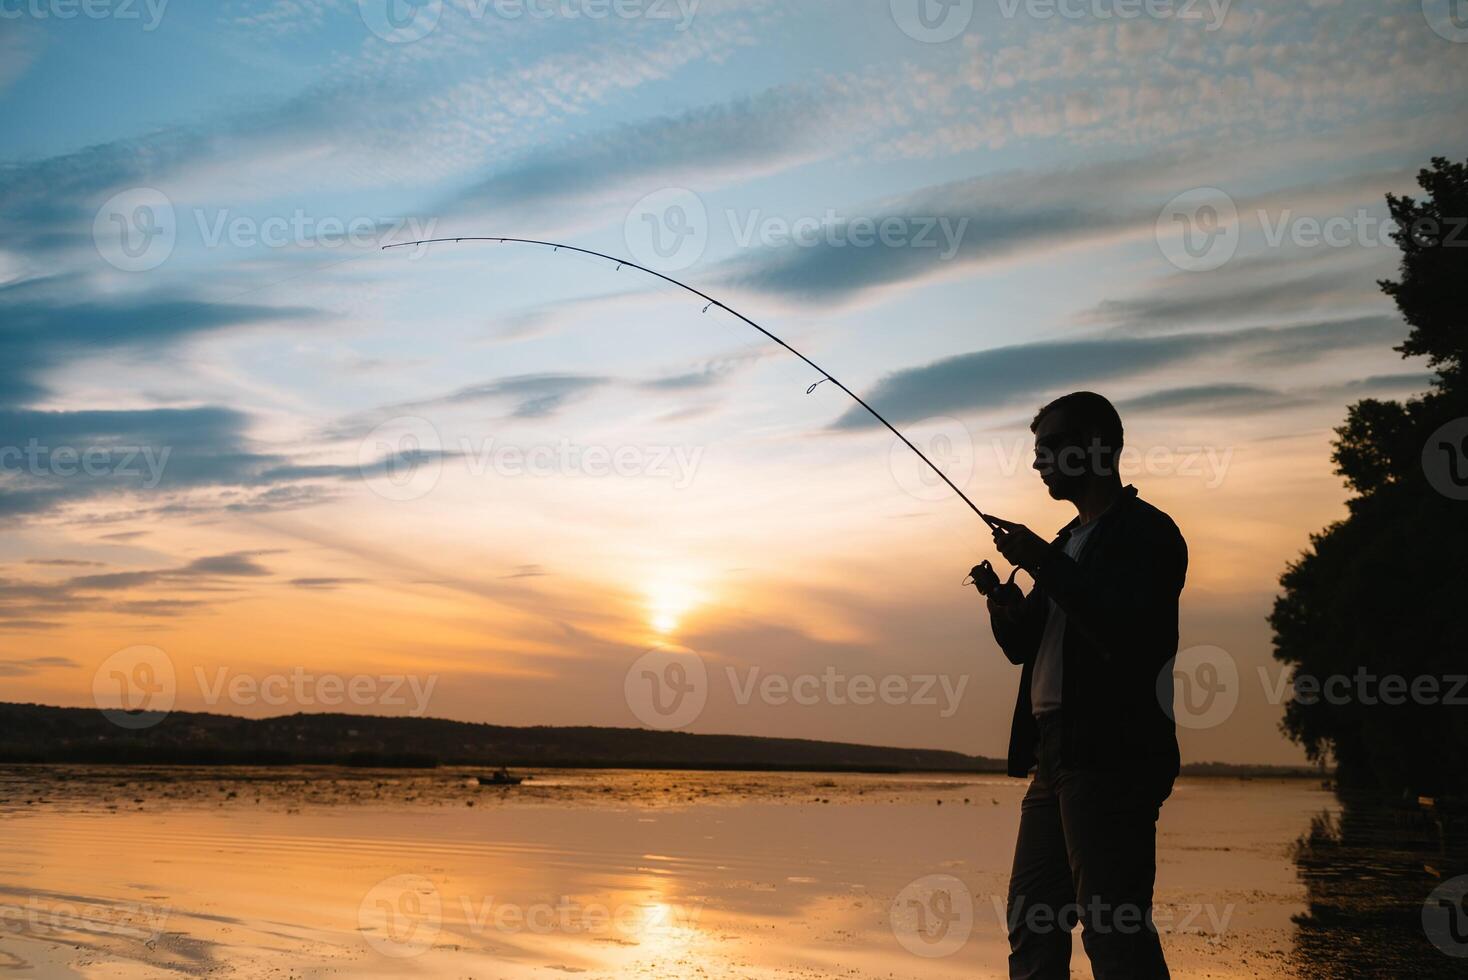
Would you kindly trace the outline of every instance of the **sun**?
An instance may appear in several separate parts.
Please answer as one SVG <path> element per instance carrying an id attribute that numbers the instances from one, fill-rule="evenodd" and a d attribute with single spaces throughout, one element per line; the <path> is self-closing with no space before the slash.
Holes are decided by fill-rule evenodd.
<path id="1" fill-rule="evenodd" d="M 663 636 L 669 636 L 676 632 L 689 613 L 703 601 L 702 593 L 687 576 L 666 576 L 651 582 L 645 589 L 646 622 L 652 631 Z"/>

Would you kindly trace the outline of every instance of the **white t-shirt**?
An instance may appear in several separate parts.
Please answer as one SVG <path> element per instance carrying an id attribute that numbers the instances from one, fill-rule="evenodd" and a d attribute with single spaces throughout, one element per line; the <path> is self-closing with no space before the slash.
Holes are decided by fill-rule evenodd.
<path id="1" fill-rule="evenodd" d="M 1061 709 L 1063 677 L 1063 646 L 1067 615 L 1053 600 L 1049 600 L 1048 612 L 1031 680 L 1032 712 L 1036 716 Z M 1078 526 L 1072 530 L 1063 548 L 1064 553 L 1073 560 L 1078 560 L 1087 538 L 1095 526 L 1095 520 L 1088 524 Z"/>

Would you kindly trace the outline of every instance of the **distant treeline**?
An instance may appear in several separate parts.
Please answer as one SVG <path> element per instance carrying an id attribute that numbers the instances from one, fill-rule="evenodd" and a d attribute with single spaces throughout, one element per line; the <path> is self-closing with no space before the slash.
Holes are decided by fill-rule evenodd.
<path id="1" fill-rule="evenodd" d="M 589 727 L 511 727 L 422 718 L 303 713 L 259 720 L 206 713 L 172 712 L 165 715 L 137 714 L 127 720 L 144 727 L 123 728 L 95 709 L 0 703 L 0 762 L 215 765 L 332 765 L 384 767 L 480 766 L 898 772 L 902 771 L 997 772 L 1005 768 L 1001 760 L 937 750 L 919 750 L 806 740 Z"/>

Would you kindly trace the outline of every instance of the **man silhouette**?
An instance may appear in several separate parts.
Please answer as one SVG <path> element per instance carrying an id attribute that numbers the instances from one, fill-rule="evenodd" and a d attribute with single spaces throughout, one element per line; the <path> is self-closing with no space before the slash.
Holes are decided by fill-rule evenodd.
<path id="1" fill-rule="evenodd" d="M 1178 650 L 1178 603 L 1187 568 L 1187 547 L 1173 520 L 1123 486 L 1116 468 L 1124 437 L 1121 419 L 1109 401 L 1092 392 L 1077 392 L 1043 406 L 1034 419 L 1035 467 L 1052 498 L 1073 503 L 1078 516 L 1049 543 L 1021 525 L 999 520 L 994 543 L 1007 560 L 1029 573 L 1036 584 L 1027 596 L 1013 583 L 982 582 L 996 639 L 1011 663 L 1023 667 L 1007 759 L 1010 776 L 1034 774 L 1023 805 L 1009 889 L 1010 977 L 1040 980 L 1069 977 L 1071 931 L 1078 922 L 1096 980 L 1150 980 L 1169 976 L 1151 914 L 1157 817 L 1178 773 L 1179 756 L 1171 710 L 1172 676 L 1167 666 Z"/>

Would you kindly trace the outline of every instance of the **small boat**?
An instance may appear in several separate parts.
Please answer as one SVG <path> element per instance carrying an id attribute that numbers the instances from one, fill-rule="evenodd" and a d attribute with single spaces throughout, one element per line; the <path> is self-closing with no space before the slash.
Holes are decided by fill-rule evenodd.
<path id="1" fill-rule="evenodd" d="M 524 777 L 510 775 L 505 768 L 501 768 L 488 777 L 484 776 L 477 777 L 479 785 L 510 786 L 520 785 Z"/>

